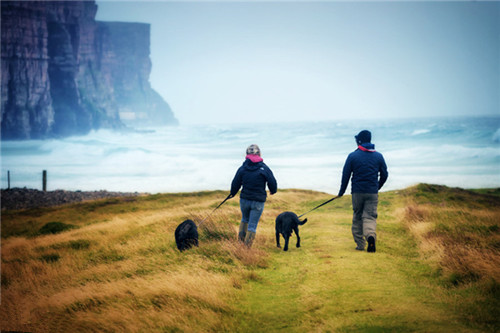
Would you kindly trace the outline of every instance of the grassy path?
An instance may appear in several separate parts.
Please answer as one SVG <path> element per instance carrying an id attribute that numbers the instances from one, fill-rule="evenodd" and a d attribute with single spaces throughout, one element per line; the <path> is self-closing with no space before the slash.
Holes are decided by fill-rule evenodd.
<path id="1" fill-rule="evenodd" d="M 257 271 L 259 278 L 245 286 L 244 295 L 237 306 L 240 311 L 236 320 L 239 324 L 236 329 L 242 332 L 395 332 L 424 331 L 428 332 L 449 331 L 469 331 L 442 302 L 438 291 L 428 284 L 429 269 L 418 262 L 415 245 L 411 239 L 405 243 L 403 230 L 397 220 L 395 207 L 382 207 L 378 231 L 379 235 L 378 249 L 375 254 L 355 251 L 350 229 L 351 212 L 345 208 L 330 207 L 329 212 L 314 212 L 309 215 L 309 222 L 301 228 L 302 248 L 291 247 L 288 252 L 272 250 L 271 267 Z M 272 225 L 268 224 L 259 231 L 268 235 L 272 233 Z M 344 206 L 351 198 L 347 197 L 341 199 Z"/>

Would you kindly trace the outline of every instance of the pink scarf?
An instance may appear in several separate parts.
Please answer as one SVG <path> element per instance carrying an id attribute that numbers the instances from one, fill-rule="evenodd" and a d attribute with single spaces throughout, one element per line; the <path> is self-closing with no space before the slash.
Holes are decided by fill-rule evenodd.
<path id="1" fill-rule="evenodd" d="M 246 157 L 247 160 L 248 158 L 251 162 L 255 163 L 262 162 L 263 160 L 260 156 L 251 154 L 248 154 Z"/>

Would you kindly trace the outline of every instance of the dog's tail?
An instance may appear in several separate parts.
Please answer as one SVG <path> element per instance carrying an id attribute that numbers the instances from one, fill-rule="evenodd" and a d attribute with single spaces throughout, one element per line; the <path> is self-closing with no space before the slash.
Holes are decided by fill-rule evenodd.
<path id="1" fill-rule="evenodd" d="M 301 221 L 302 220 L 298 219 L 298 223 L 299 225 L 303 225 L 307 222 L 307 218 L 305 218 L 305 219 Z"/>

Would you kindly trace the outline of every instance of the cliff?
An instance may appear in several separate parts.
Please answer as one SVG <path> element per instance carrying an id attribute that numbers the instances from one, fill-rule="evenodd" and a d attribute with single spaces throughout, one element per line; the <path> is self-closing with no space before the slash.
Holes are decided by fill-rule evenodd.
<path id="1" fill-rule="evenodd" d="M 102 71 L 113 88 L 116 102 L 121 120 L 127 125 L 137 125 L 177 123 L 169 106 L 157 92 L 150 87 L 149 78 L 152 65 L 150 59 L 150 25 L 141 23 L 103 22 L 98 22 L 98 43 Z M 126 70 L 128 68 L 134 68 L 134 71 Z"/>
<path id="2" fill-rule="evenodd" d="M 1 121 L 1 139 L 39 139 L 84 134 L 93 129 L 106 128 L 122 129 L 127 125 L 164 125 L 177 123 L 168 105 L 150 86 L 149 79 L 151 68 L 149 43 L 150 29 L 149 24 L 95 22 L 97 7 L 94 1 L 1 1 Z"/>

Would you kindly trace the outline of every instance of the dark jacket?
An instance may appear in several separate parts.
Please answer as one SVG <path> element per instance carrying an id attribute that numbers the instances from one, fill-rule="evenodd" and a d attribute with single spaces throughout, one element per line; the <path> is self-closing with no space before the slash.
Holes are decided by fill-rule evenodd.
<path id="1" fill-rule="evenodd" d="M 267 197 L 266 188 L 266 182 L 272 195 L 277 192 L 277 182 L 268 166 L 263 161 L 255 163 L 247 159 L 238 170 L 231 184 L 231 195 L 235 197 L 242 185 L 243 187 L 240 196 L 240 198 L 254 201 L 265 202 Z"/>
<path id="2" fill-rule="evenodd" d="M 374 145 L 370 143 L 363 143 L 358 149 L 351 153 L 349 155 L 345 163 L 343 170 L 341 187 L 339 192 L 339 196 L 342 196 L 346 190 L 349 180 L 352 174 L 352 193 L 378 193 L 388 178 L 388 174 L 387 167 L 382 154 L 374 150 Z"/>

